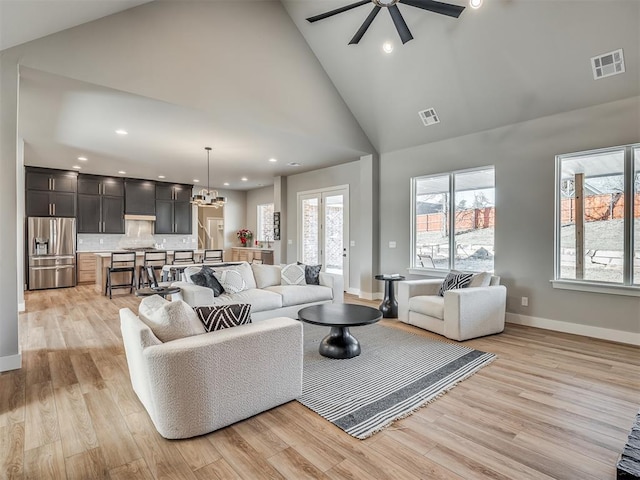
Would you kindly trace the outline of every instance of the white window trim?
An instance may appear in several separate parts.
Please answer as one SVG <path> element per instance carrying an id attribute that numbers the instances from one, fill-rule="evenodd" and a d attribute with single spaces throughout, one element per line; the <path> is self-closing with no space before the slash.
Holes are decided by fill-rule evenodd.
<path id="1" fill-rule="evenodd" d="M 560 233 L 561 197 L 560 192 L 561 160 L 577 156 L 582 156 L 625 149 L 625 176 L 624 180 L 625 188 L 625 200 L 627 199 L 629 192 L 633 200 L 635 194 L 634 187 L 634 176 L 635 168 L 633 152 L 635 148 L 640 148 L 640 144 L 625 145 L 559 155 L 556 156 L 555 175 L 554 250 L 554 279 L 549 281 L 554 289 L 558 289 L 627 296 L 640 296 L 640 285 L 628 284 L 617 284 L 602 282 L 560 278 L 560 244 L 561 240 Z M 632 272 L 628 273 L 629 269 L 634 270 L 632 246 L 634 242 L 634 225 L 635 219 L 633 209 L 633 202 L 625 201 L 625 241 L 623 254 L 625 259 L 632 259 L 625 262 L 623 276 L 625 281 L 629 280 L 633 281 Z"/>

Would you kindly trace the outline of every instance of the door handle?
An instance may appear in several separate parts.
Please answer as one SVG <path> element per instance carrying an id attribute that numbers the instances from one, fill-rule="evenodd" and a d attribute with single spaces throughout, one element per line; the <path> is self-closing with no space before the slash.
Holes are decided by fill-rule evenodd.
<path id="1" fill-rule="evenodd" d="M 52 185 L 52 190 L 55 190 L 55 179 L 53 178 L 51 179 Z"/>
<path id="2" fill-rule="evenodd" d="M 56 203 L 52 204 L 53 210 L 53 214 L 55 217 L 56 213 L 56 204 L 54 204 Z"/>

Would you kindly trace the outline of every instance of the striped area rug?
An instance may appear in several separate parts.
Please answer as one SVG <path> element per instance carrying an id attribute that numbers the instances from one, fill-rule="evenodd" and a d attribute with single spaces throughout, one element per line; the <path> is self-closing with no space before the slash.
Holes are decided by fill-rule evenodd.
<path id="1" fill-rule="evenodd" d="M 443 342 L 378 324 L 351 328 L 351 332 L 360 341 L 362 352 L 360 356 L 345 360 L 329 359 L 318 354 L 319 342 L 329 333 L 329 328 L 304 323 L 304 360 L 303 393 L 298 401 L 356 438 L 364 439 L 383 429 L 395 420 L 405 417 L 422 406 L 434 400 L 496 358 L 494 354 L 482 352 L 457 344 Z"/>

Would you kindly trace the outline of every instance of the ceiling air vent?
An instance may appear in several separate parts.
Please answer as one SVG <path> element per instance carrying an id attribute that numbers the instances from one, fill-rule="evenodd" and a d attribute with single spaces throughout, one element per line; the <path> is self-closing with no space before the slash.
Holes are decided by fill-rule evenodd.
<path id="1" fill-rule="evenodd" d="M 429 126 L 440 122 L 438 115 L 436 113 L 434 108 L 431 108 L 418 112 L 420 117 L 422 121 L 425 126 Z"/>
<path id="2" fill-rule="evenodd" d="M 621 49 L 591 58 L 591 61 L 594 78 L 595 80 L 626 72 L 625 71 L 624 59 L 622 49 Z"/>

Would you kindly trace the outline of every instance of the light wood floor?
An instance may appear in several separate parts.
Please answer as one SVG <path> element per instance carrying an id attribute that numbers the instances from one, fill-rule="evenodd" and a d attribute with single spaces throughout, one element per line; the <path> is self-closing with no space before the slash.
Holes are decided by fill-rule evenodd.
<path id="1" fill-rule="evenodd" d="M 468 346 L 498 354 L 498 359 L 430 405 L 364 441 L 354 439 L 295 401 L 208 435 L 189 440 L 169 441 L 160 437 L 131 388 L 119 328 L 118 309 L 125 306 L 137 310 L 138 298 L 118 292 L 112 301 L 96 294 L 92 286 L 27 293 L 27 312 L 20 316 L 23 369 L 0 374 L 0 478 L 68 479 L 260 479 L 264 478 L 417 479 L 614 479 L 615 465 L 640 404 L 640 348 L 519 326 L 508 326 L 504 334 L 466 342 Z M 383 323 L 414 330 L 408 326 L 386 319 Z"/>

